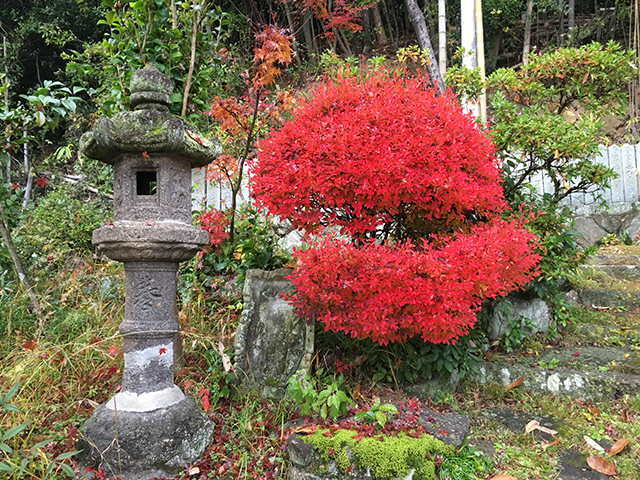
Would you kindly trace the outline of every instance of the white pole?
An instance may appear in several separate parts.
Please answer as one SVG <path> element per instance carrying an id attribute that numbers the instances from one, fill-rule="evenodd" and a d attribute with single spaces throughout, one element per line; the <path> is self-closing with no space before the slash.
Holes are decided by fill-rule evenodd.
<path id="1" fill-rule="evenodd" d="M 447 56 L 446 45 L 446 19 L 445 0 L 439 0 L 439 37 L 439 69 L 442 76 L 446 73 Z"/>
<path id="2" fill-rule="evenodd" d="M 482 0 L 475 0 L 476 32 L 477 38 L 476 42 L 477 48 L 476 55 L 477 53 L 477 61 L 482 80 L 484 81 L 486 72 L 485 69 L 485 59 L 484 44 L 483 29 L 482 6 Z M 480 96 L 480 117 L 483 124 L 486 124 L 487 120 L 486 101 L 486 90 L 483 90 Z"/>
<path id="3" fill-rule="evenodd" d="M 461 0 L 461 45 L 465 52 L 461 61 L 465 67 L 472 69 L 477 67 L 476 46 L 476 30 L 475 7 L 475 0 Z M 475 116 L 479 116 L 479 107 L 477 102 L 472 100 L 466 100 L 464 107 L 465 111 L 471 113 Z"/>

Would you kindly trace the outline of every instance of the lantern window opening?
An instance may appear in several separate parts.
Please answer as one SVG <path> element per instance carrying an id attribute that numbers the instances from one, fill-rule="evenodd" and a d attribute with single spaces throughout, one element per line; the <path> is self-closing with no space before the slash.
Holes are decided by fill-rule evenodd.
<path id="1" fill-rule="evenodd" d="M 157 171 L 137 171 L 136 174 L 136 192 L 138 196 L 152 196 L 157 195 Z"/>

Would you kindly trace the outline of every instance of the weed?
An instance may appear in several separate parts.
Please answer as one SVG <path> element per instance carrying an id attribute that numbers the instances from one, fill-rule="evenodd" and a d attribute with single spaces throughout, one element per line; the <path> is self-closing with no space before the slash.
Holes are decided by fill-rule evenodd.
<path id="1" fill-rule="evenodd" d="M 474 480 L 485 476 L 492 471 L 493 464 L 485 455 L 474 447 L 464 445 L 456 454 L 444 457 L 438 471 L 439 480 Z"/>
<path id="2" fill-rule="evenodd" d="M 347 412 L 348 404 L 353 403 L 352 401 L 342 389 L 344 382 L 344 378 L 341 374 L 337 379 L 325 379 L 324 382 L 319 382 L 314 378 L 310 377 L 304 370 L 300 370 L 290 378 L 287 392 L 292 400 L 299 406 L 303 415 L 310 415 L 312 412 L 319 413 L 322 419 L 326 419 L 328 415 L 334 419 Z M 323 388 L 318 392 L 317 387 Z"/>
<path id="3" fill-rule="evenodd" d="M 365 422 L 378 428 L 383 428 L 388 421 L 388 417 L 398 413 L 398 408 L 391 404 L 381 404 L 380 398 L 376 397 L 372 406 L 366 411 L 357 413 L 355 417 L 356 421 L 360 421 L 364 420 Z"/>

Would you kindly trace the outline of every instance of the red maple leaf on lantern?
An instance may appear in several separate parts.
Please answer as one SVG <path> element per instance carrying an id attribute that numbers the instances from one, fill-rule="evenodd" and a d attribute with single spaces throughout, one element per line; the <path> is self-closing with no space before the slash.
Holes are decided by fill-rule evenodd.
<path id="1" fill-rule="evenodd" d="M 35 181 L 36 185 L 42 188 L 46 187 L 47 183 L 48 183 L 48 179 L 44 177 L 40 177 L 42 178 L 37 178 Z"/>
<path id="2" fill-rule="evenodd" d="M 162 355 L 166 353 L 167 351 L 167 349 L 163 347 L 159 349 L 159 355 Z"/>

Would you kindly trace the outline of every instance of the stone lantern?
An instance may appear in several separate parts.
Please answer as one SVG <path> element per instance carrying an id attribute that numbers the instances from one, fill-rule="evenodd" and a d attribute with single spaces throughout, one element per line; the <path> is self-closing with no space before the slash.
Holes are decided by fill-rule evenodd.
<path id="1" fill-rule="evenodd" d="M 107 476 L 141 480 L 173 475 L 198 459 L 208 445 L 214 427 L 192 398 L 185 396 L 174 383 L 174 339 L 178 330 L 176 319 L 176 288 L 179 262 L 192 258 L 208 241 L 208 233 L 191 225 L 191 169 L 209 164 L 221 151 L 220 146 L 198 136 L 186 123 L 170 114 L 172 86 L 169 78 L 151 66 L 133 73 L 131 80 L 131 111 L 100 119 L 92 132 L 85 133 L 81 140 L 81 150 L 86 156 L 114 165 L 114 222 L 93 231 L 93 242 L 108 258 L 125 263 L 125 314 L 118 331 L 123 336 L 124 366 L 121 392 L 98 407 L 84 426 L 82 436 L 78 441 L 78 460 L 81 468 L 101 469 Z"/>

